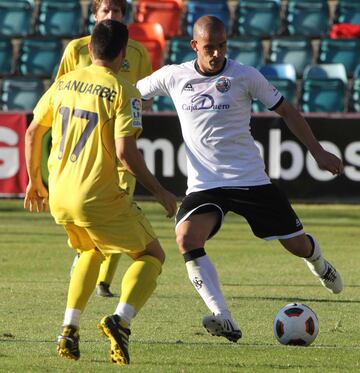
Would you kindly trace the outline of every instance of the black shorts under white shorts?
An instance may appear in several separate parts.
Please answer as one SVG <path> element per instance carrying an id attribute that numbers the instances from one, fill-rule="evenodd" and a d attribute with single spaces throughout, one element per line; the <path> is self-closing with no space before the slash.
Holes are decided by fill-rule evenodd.
<path id="1" fill-rule="evenodd" d="M 244 217 L 249 224 L 253 232 L 256 236 L 267 240 L 278 239 L 285 239 L 297 236 L 304 233 L 302 223 L 292 208 L 285 194 L 277 187 L 273 183 L 264 185 L 249 187 L 235 187 L 217 188 L 191 193 L 184 198 L 178 211 L 176 217 L 176 228 L 191 215 L 209 212 L 218 212 L 218 221 L 208 238 L 209 239 L 216 234 L 222 225 L 223 219 L 227 212 L 231 211 Z"/>

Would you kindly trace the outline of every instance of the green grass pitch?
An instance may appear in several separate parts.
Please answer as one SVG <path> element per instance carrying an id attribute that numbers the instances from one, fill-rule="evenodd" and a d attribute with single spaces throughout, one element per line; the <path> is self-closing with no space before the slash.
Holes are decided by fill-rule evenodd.
<path id="1" fill-rule="evenodd" d="M 360 249 L 360 205 L 294 205 L 307 231 L 318 238 L 325 256 L 341 272 L 345 287 L 341 295 L 333 295 L 327 292 L 309 271 L 303 261 L 287 253 L 278 242 L 265 242 L 254 237 L 244 219 L 233 214 L 228 215 L 220 233 L 207 244 L 206 250 L 217 267 L 222 286 L 235 320 L 240 324 L 244 337 L 236 344 L 208 335 L 201 325 L 202 316 L 208 312 L 188 280 L 182 258 L 177 252 L 172 220 L 167 220 L 161 206 L 150 202 L 140 203 L 153 225 L 168 256 L 155 293 L 133 322 L 130 343 L 131 366 L 119 367 L 109 363 L 109 342 L 99 335 L 96 326 L 101 317 L 114 311 L 118 300 L 92 297 L 82 317 L 80 346 L 82 358 L 76 362 L 60 358 L 56 355 L 55 340 L 62 322 L 69 278 L 69 271 L 74 253 L 67 247 L 65 234 L 62 227 L 56 226 L 50 214 L 31 214 L 23 210 L 21 200 L 0 200 L 0 372 L 113 372 L 121 370 L 132 372 L 196 373 L 221 372 L 360 372 Z M 273 319 L 280 307 L 291 302 L 302 302 L 308 305 L 317 313 L 320 324 L 319 335 L 311 347 L 287 347 L 278 344 L 272 330 Z M 123 256 L 111 289 L 118 294 L 121 276 L 131 261 Z"/>

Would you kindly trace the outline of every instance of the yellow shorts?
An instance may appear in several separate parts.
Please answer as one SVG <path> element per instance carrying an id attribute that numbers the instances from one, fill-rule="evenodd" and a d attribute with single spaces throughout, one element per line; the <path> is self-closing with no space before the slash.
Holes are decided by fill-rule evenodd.
<path id="1" fill-rule="evenodd" d="M 142 212 L 135 203 L 132 203 L 125 215 L 123 212 L 117 216 L 115 215 L 114 219 L 107 222 L 103 225 L 99 225 L 87 227 L 82 227 L 72 224 L 63 225 L 69 237 L 69 243 L 72 248 L 83 251 L 89 250 L 97 248 L 106 256 L 116 253 L 132 253 L 144 251 L 146 246 L 157 238 L 150 223 Z"/>

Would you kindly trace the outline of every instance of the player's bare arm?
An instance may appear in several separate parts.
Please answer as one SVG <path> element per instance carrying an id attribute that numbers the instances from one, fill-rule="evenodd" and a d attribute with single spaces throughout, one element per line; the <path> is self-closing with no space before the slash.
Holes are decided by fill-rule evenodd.
<path id="1" fill-rule="evenodd" d="M 343 173 L 344 167 L 341 159 L 340 159 L 335 155 L 325 150 L 315 137 L 310 127 L 304 117 L 291 105 L 285 100 L 281 104 L 275 111 L 282 117 L 289 128 L 296 136 L 309 150 L 318 164 L 320 168 L 327 170 L 335 175 L 339 175 Z"/>
<path id="2" fill-rule="evenodd" d="M 37 211 L 37 212 L 46 211 L 48 207 L 48 189 L 43 185 L 41 171 L 42 140 L 45 134 L 49 129 L 48 127 L 42 126 L 34 122 L 32 122 L 28 128 L 25 135 L 25 154 L 27 171 L 29 176 L 29 181 L 26 190 L 24 202 L 24 208 L 28 209 L 32 212 Z"/>
<path id="3" fill-rule="evenodd" d="M 137 147 L 136 140 L 134 136 L 125 137 L 116 139 L 116 150 L 117 156 L 122 163 L 136 178 L 143 186 L 151 192 L 158 201 L 167 211 L 167 217 L 172 217 L 175 215 L 177 207 L 176 196 L 162 187 L 156 178 L 152 174 L 147 167 L 143 157 Z"/>

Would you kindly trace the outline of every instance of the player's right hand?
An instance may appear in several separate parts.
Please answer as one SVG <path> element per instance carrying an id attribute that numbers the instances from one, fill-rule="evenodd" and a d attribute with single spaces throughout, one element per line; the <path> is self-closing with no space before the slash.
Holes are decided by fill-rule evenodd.
<path id="1" fill-rule="evenodd" d="M 154 195 L 158 202 L 164 207 L 167 212 L 167 217 L 170 218 L 174 216 L 177 210 L 177 198 L 175 195 L 164 188 L 162 188 L 159 192 Z"/>
<path id="2" fill-rule="evenodd" d="M 38 211 L 36 212 L 48 211 L 48 191 L 45 186 L 40 182 L 39 185 L 35 185 L 29 182 L 26 189 L 24 201 L 24 208 L 29 210 L 31 212 Z"/>

